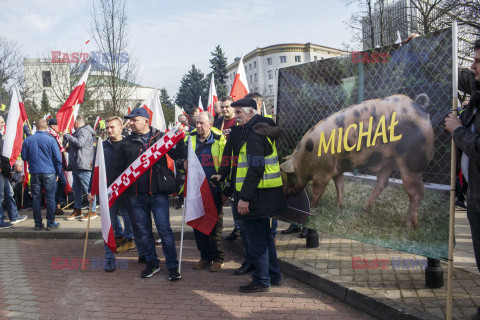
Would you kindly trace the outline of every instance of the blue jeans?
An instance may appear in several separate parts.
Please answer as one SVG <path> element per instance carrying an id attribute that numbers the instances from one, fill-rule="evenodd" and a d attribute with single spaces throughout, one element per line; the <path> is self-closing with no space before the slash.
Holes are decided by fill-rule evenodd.
<path id="1" fill-rule="evenodd" d="M 155 246 L 155 241 L 152 230 L 152 214 L 155 221 L 162 243 L 162 247 L 166 262 L 167 269 L 178 267 L 178 262 L 174 236 L 170 225 L 169 216 L 169 204 L 167 195 L 160 195 L 138 194 L 138 196 L 128 195 L 128 204 L 133 215 L 132 226 L 135 223 L 138 229 L 140 243 L 147 262 L 151 263 L 155 266 L 159 267 L 159 262 Z M 138 240 L 136 234 L 134 239 Z"/>
<path id="2" fill-rule="evenodd" d="M 237 208 L 235 204 L 232 200 L 231 205 L 232 214 L 234 218 L 234 226 L 239 230 L 240 236 L 244 245 L 245 256 L 244 257 L 244 261 L 248 263 L 253 263 L 251 256 L 249 253 L 249 245 L 247 241 L 245 231 L 244 220 L 236 219 L 235 220 L 235 216 L 234 212 L 236 213 Z"/>
<path id="3" fill-rule="evenodd" d="M 59 205 L 64 206 L 67 204 L 65 190 L 66 185 L 67 187 L 67 182 L 64 171 L 62 169 L 62 173 L 59 175 L 57 185 L 57 190 L 55 199 L 57 204 L 61 204 Z"/>
<path id="4" fill-rule="evenodd" d="M 74 194 L 74 209 L 81 209 L 82 207 L 83 195 L 87 193 L 89 189 L 89 185 L 92 173 L 91 171 L 83 170 L 72 170 L 73 179 L 73 183 L 72 187 Z M 92 212 L 96 212 L 93 209 L 96 202 L 94 201 L 92 204 Z"/>
<path id="5" fill-rule="evenodd" d="M 56 178 L 56 174 L 52 173 L 51 174 L 43 173 L 31 173 L 31 188 L 33 201 L 32 202 L 34 223 L 38 226 L 42 225 L 41 207 L 42 193 L 42 188 L 44 191 L 47 207 L 47 213 L 46 217 L 47 221 L 47 225 L 52 225 L 55 220 L 55 211 L 56 205 L 55 200 L 56 186 L 57 188 Z"/>
<path id="6" fill-rule="evenodd" d="M 133 232 L 131 222 L 126 207 L 125 207 L 123 199 L 118 199 L 112 206 L 110 209 L 110 215 L 112 226 L 114 233 L 115 237 L 123 237 L 127 239 L 133 239 Z M 122 216 L 124 223 L 124 230 L 122 227 L 119 216 Z"/>
<path id="7" fill-rule="evenodd" d="M 249 244 L 250 252 L 255 268 L 252 281 L 257 285 L 262 286 L 271 286 L 271 282 L 278 282 L 282 279 L 276 253 L 276 249 L 272 232 L 270 226 L 270 219 L 251 219 L 249 220 L 243 220 L 244 222 L 246 237 Z"/>
<path id="8" fill-rule="evenodd" d="M 19 216 L 15 202 L 13 198 L 13 190 L 9 181 L 0 173 L 0 224 L 4 224 L 5 215 L 3 207 L 3 203 L 5 199 L 5 209 L 7 210 L 10 220 L 13 221 L 18 220 Z"/>
<path id="9" fill-rule="evenodd" d="M 4 204 L 5 208 L 7 211 L 9 218 L 11 222 L 19 219 L 20 217 L 16 203 L 14 199 L 14 192 L 12 187 L 10 183 L 7 178 L 5 185 L 4 183 Z"/>

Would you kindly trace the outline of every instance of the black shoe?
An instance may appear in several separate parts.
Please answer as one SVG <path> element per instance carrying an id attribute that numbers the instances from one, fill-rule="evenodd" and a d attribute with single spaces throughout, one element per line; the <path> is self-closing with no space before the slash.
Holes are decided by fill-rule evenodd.
<path id="1" fill-rule="evenodd" d="M 300 233 L 299 237 L 302 238 L 306 238 L 308 233 L 308 228 L 304 227 L 303 227 Z"/>
<path id="2" fill-rule="evenodd" d="M 172 268 L 168 269 L 169 271 L 169 280 L 172 281 L 180 280 L 181 278 L 181 276 L 179 272 L 177 267 Z"/>
<path id="3" fill-rule="evenodd" d="M 138 263 L 144 264 L 147 263 L 146 258 L 145 256 L 140 256 L 138 259 Z"/>
<path id="4" fill-rule="evenodd" d="M 285 230 L 281 231 L 281 234 L 290 234 L 300 232 L 301 228 L 299 226 L 292 224 Z"/>
<path id="5" fill-rule="evenodd" d="M 38 231 L 43 230 L 44 229 L 44 225 L 42 224 L 40 225 L 35 225 L 35 230 Z"/>
<path id="6" fill-rule="evenodd" d="M 460 207 L 466 209 L 466 206 L 464 201 L 457 200 L 455 203 L 455 205 Z"/>
<path id="7" fill-rule="evenodd" d="M 240 235 L 239 229 L 235 227 L 229 236 L 228 235 L 225 239 L 229 241 L 233 241 L 237 239 Z"/>
<path id="8" fill-rule="evenodd" d="M 158 266 L 154 266 L 153 263 L 149 262 L 148 262 L 145 270 L 141 272 L 141 277 L 144 278 L 149 278 L 151 277 L 156 273 L 160 271 L 160 267 Z"/>
<path id="9" fill-rule="evenodd" d="M 244 262 L 241 267 L 240 267 L 234 271 L 234 275 L 243 275 L 253 271 L 254 269 L 255 271 L 255 267 L 253 264 L 246 262 Z"/>
<path id="10" fill-rule="evenodd" d="M 253 280 L 251 283 L 245 286 L 241 286 L 239 287 L 239 291 L 245 293 L 267 292 L 270 290 L 270 287 L 259 286 L 253 283 Z"/>
<path id="11" fill-rule="evenodd" d="M 282 285 L 283 285 L 283 281 L 281 280 L 277 281 L 271 281 L 271 285 L 273 286 L 277 286 L 278 287 Z"/>

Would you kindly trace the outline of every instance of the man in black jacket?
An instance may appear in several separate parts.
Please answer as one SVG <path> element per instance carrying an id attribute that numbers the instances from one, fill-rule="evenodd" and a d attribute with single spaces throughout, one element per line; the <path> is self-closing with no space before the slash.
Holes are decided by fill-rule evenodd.
<path id="1" fill-rule="evenodd" d="M 460 162 L 463 174 L 468 183 L 467 198 L 467 216 L 470 224 L 477 267 L 480 271 L 480 115 L 480 39 L 474 42 L 474 61 L 470 68 L 474 71 L 475 79 L 475 85 L 471 94 L 470 101 L 459 119 L 451 113 L 445 120 L 446 129 L 453 133 L 453 140 L 461 152 Z M 470 319 L 480 319 L 480 310 Z"/>
<path id="2" fill-rule="evenodd" d="M 263 117 L 257 114 L 255 100 L 247 98 L 236 101 L 231 105 L 235 107 L 235 118 L 242 129 L 240 136 L 239 150 L 234 147 L 233 154 L 238 159 L 233 189 L 234 193 L 234 204 L 237 209 L 234 213 L 236 219 L 243 219 L 251 261 L 255 267 L 252 282 L 238 289 L 242 292 L 248 293 L 268 291 L 271 285 L 280 285 L 282 280 L 278 263 L 274 241 L 270 226 L 270 218 L 280 214 L 287 210 L 286 202 L 283 191 L 278 159 L 274 141 L 278 136 L 278 128 L 270 126 L 264 122 Z M 216 176 L 211 179 L 217 179 L 222 177 Z"/>
<path id="3" fill-rule="evenodd" d="M 181 279 L 178 269 L 178 262 L 174 236 L 170 225 L 168 195 L 174 192 L 175 182 L 174 174 L 168 167 L 166 157 L 162 157 L 133 183 L 126 192 L 129 205 L 127 207 L 130 211 L 132 226 L 138 228 L 141 239 L 139 239 L 144 253 L 147 264 L 146 270 L 141 273 L 141 277 L 147 278 L 160 271 L 159 262 L 155 247 L 155 242 L 152 231 L 152 215 L 155 220 L 162 243 L 162 247 L 169 273 L 169 281 Z M 132 130 L 132 134 L 124 139 L 119 147 L 118 156 L 115 163 L 114 176 L 117 177 L 144 152 L 165 134 L 149 126 L 149 116 L 147 111 L 142 107 L 135 109 L 124 118 L 129 119 Z M 181 141 L 167 153 L 173 160 L 185 158 L 186 149 L 184 143 Z M 173 190 L 169 190 L 169 186 L 173 186 Z"/>

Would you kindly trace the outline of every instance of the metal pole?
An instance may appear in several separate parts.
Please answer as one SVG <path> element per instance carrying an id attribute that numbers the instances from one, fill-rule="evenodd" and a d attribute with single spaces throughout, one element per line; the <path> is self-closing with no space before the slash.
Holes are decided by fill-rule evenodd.
<path id="1" fill-rule="evenodd" d="M 455 199 L 456 177 L 456 147 L 452 138 L 451 147 L 451 168 L 450 201 L 449 239 L 448 273 L 447 280 L 447 303 L 446 320 L 452 320 L 452 300 L 453 278 L 454 243 L 455 213 Z M 452 111 L 454 115 L 458 115 L 458 96 L 457 92 L 458 84 L 458 52 L 457 23 L 455 20 L 452 24 L 452 73 L 453 77 L 452 82 Z"/>

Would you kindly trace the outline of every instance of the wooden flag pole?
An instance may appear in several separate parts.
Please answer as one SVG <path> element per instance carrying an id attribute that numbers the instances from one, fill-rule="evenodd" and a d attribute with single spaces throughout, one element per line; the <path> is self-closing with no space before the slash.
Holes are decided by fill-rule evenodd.
<path id="1" fill-rule="evenodd" d="M 91 209 L 92 203 L 89 204 L 88 215 L 88 219 L 86 233 L 84 245 L 84 249 L 82 261 L 82 268 L 81 266 L 82 272 L 85 268 L 85 260 L 86 256 L 87 244 L 89 232 L 90 221 Z"/>
<path id="2" fill-rule="evenodd" d="M 21 209 L 23 209 L 24 205 L 24 192 L 25 188 L 23 182 L 22 183 L 22 188 L 21 203 Z"/>
<path id="3" fill-rule="evenodd" d="M 61 210 L 64 210 L 71 206 L 73 203 L 74 205 L 74 201 L 70 202 L 69 204 L 68 201 L 68 192 L 67 194 L 67 202 L 68 204 L 62 208 Z M 86 194 L 82 196 L 82 201 L 83 199 L 83 197 L 87 196 L 86 195 Z"/>
<path id="4" fill-rule="evenodd" d="M 449 245 L 448 264 L 447 287 L 447 301 L 446 320 L 452 320 L 452 309 L 453 273 L 454 250 L 455 220 L 455 197 L 457 152 L 455 144 L 452 137 L 451 142 L 451 171 L 450 194 L 450 208 L 449 231 Z M 453 94 L 452 105 L 452 113 L 456 116 L 458 116 L 458 97 L 457 93 L 458 73 L 458 63 L 457 24 L 455 20 L 452 24 L 452 71 L 453 79 L 452 83 L 453 87 L 452 94 Z"/>

